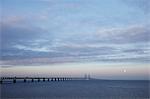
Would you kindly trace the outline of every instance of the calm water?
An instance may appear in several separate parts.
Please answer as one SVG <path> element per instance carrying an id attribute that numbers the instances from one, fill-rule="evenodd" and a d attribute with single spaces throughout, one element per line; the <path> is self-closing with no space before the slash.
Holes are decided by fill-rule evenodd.
<path id="1" fill-rule="evenodd" d="M 90 80 L 86 81 L 59 81 L 41 82 L 29 82 L 25 83 L 21 82 L 17 82 L 16 84 L 10 83 L 0 85 L 1 89 L 1 98 L 4 99 L 150 99 L 149 96 L 149 86 L 150 82 L 146 81 L 121 81 L 103 80 Z"/>

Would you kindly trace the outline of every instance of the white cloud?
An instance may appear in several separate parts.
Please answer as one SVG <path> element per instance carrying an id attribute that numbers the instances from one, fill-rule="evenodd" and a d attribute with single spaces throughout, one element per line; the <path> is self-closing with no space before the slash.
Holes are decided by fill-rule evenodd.
<path id="1" fill-rule="evenodd" d="M 21 50 L 25 50 L 39 52 L 52 52 L 54 51 L 50 49 L 46 46 L 40 47 L 32 47 L 21 45 L 16 45 L 13 47 Z"/>
<path id="2" fill-rule="evenodd" d="M 111 43 L 132 43 L 139 42 L 143 42 L 147 41 L 148 43 L 150 36 L 150 30 L 148 25 L 130 25 L 132 26 L 117 28 L 119 27 L 115 28 L 110 28 L 98 29 L 100 30 L 96 33 L 97 39 L 101 39 L 99 40 L 106 42 L 104 41 Z"/>
<path id="3" fill-rule="evenodd" d="M 14 37 L 15 42 L 12 49 L 16 51 L 12 53 L 15 54 L 10 57 L 14 57 L 14 61 L 9 60 L 3 63 L 6 65 L 15 64 L 51 64 L 55 63 L 72 62 L 97 61 L 101 62 L 105 61 L 110 62 L 117 62 L 121 61 L 128 62 L 130 61 L 135 62 L 144 62 L 148 61 L 148 57 L 149 52 L 148 49 L 149 36 L 150 30 L 147 25 L 133 25 L 126 27 L 102 28 L 95 32 L 88 34 L 84 33 L 80 34 L 83 36 L 77 35 L 67 35 L 66 34 L 64 38 L 59 37 L 59 35 L 53 38 L 52 39 L 51 35 L 47 35 L 47 38 L 44 37 L 31 39 L 21 39 L 16 41 Z M 9 57 L 8 53 L 11 53 L 11 51 L 6 51 L 4 55 L 4 56 Z M 26 59 L 28 56 L 25 57 L 24 55 L 29 53 L 30 57 L 34 57 L 34 59 L 32 58 Z M 15 57 L 21 57 L 26 60 L 15 60 Z M 19 51 L 23 53 L 19 56 L 16 52 L 17 51 Z M 21 37 L 24 37 L 25 33 L 24 35 L 21 35 Z M 15 37 L 18 37 L 17 33 Z M 41 57 L 45 57 L 46 58 L 41 58 Z M 30 32 L 28 35 L 30 36 Z"/>

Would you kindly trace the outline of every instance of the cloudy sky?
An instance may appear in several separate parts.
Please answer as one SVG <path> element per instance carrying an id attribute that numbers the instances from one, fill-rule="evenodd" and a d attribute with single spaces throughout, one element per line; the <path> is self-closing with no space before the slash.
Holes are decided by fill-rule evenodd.
<path id="1" fill-rule="evenodd" d="M 33 75 L 38 73 L 43 75 L 47 75 L 50 73 L 56 75 L 55 73 L 62 75 L 71 75 L 72 72 L 74 76 L 75 75 L 81 75 L 85 73 L 89 73 L 95 77 L 112 79 L 110 78 L 118 79 L 125 78 L 134 79 L 148 79 L 149 74 L 150 54 L 150 18 L 150 0 L 1 0 L 1 18 L 0 22 L 1 26 L 1 60 L 0 58 L 1 71 L 3 75 L 24 75 L 29 74 Z M 120 74 L 120 76 L 116 75 Z"/>

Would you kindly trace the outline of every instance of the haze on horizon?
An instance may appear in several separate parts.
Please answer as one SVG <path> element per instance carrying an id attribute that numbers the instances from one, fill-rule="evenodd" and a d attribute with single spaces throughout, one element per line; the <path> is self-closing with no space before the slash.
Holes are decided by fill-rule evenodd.
<path id="1" fill-rule="evenodd" d="M 0 64 L 0 74 L 3 76 L 63 76 L 84 76 L 84 74 L 91 74 L 93 78 L 108 79 L 127 79 L 146 80 L 150 79 L 150 27 L 150 1 L 148 0 L 2 0 L 0 9 L 1 11 L 1 17 L 0 21 L 1 27 L 1 45 L 0 49 L 1 53 Z"/>

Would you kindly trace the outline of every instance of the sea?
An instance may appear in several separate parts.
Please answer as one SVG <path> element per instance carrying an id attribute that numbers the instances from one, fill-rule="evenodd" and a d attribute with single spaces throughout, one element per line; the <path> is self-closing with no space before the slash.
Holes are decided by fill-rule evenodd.
<path id="1" fill-rule="evenodd" d="M 5 82 L 2 84 L 0 84 L 0 99 L 150 99 L 150 81 L 142 80 L 74 80 L 70 81 L 51 81 L 39 82 L 35 81 L 33 82 L 29 81 L 25 83 L 23 81 L 19 81 L 15 83 L 9 82 Z"/>

